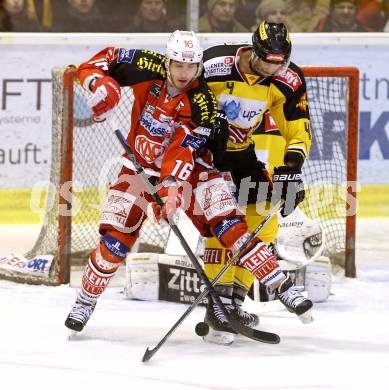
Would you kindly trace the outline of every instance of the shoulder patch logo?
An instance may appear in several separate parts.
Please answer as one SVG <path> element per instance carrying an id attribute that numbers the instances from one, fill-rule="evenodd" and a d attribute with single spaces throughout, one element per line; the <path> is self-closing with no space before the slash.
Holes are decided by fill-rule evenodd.
<path id="1" fill-rule="evenodd" d="M 215 76 L 222 76 L 231 74 L 232 70 L 232 67 L 234 63 L 234 56 L 219 56 L 209 60 L 204 63 L 204 71 L 205 69 L 204 78 Z"/>
<path id="2" fill-rule="evenodd" d="M 281 82 L 289 87 L 294 91 L 296 91 L 302 84 L 302 82 L 298 74 L 289 68 L 286 68 L 278 73 L 275 77 L 274 75 L 274 80 L 280 81 Z"/>
<path id="3" fill-rule="evenodd" d="M 211 133 L 211 130 L 212 129 L 200 126 L 199 126 L 193 129 L 194 134 L 195 133 L 209 137 Z"/>
<path id="4" fill-rule="evenodd" d="M 135 51 L 135 49 L 125 50 L 127 49 L 122 48 L 120 49 L 119 49 L 117 62 L 120 63 L 124 62 L 131 63 L 134 57 Z"/>
<path id="5" fill-rule="evenodd" d="M 150 88 L 148 92 L 151 96 L 157 99 L 159 98 L 161 91 L 161 86 L 159 84 L 155 83 L 153 83 Z"/>
<path id="6" fill-rule="evenodd" d="M 188 147 L 188 146 L 195 150 L 196 150 L 202 147 L 206 141 L 204 138 L 201 138 L 187 134 L 181 144 L 181 147 Z"/>
<path id="7" fill-rule="evenodd" d="M 297 103 L 296 108 L 299 108 L 301 111 L 306 112 L 308 107 L 308 105 L 307 96 L 305 92 L 301 97 L 298 104 Z"/>

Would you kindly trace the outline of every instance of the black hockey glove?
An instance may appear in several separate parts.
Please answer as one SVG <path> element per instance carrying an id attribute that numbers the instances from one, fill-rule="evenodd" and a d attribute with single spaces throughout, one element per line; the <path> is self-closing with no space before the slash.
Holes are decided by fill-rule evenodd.
<path id="1" fill-rule="evenodd" d="M 223 159 L 224 154 L 227 148 L 228 134 L 228 121 L 224 111 L 218 110 L 215 120 L 215 123 L 212 130 L 209 138 L 206 145 L 211 151 L 213 155 L 213 161 L 216 168 L 222 165 Z"/>
<path id="2" fill-rule="evenodd" d="M 300 168 L 293 168 L 286 166 L 283 166 L 274 168 L 273 181 L 273 198 L 277 199 L 282 198 L 285 202 L 281 210 L 281 215 L 285 217 L 292 213 L 295 209 L 305 198 L 305 194 L 304 185 L 302 179 L 302 173 Z"/>

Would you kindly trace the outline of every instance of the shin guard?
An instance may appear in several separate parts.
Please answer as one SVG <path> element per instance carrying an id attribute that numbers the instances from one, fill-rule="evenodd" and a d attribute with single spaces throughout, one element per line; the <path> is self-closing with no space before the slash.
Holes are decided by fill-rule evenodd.
<path id="1" fill-rule="evenodd" d="M 120 264 L 125 258 L 135 240 L 130 236 L 114 231 L 108 231 L 101 239 L 99 247 L 94 250 L 88 260 L 82 280 L 82 292 L 91 298 L 97 299 L 102 294 L 118 268 Z"/>

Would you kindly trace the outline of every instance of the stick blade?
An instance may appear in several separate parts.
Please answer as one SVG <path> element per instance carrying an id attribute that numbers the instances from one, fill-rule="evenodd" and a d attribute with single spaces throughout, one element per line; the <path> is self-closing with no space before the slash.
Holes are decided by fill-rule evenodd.
<path id="1" fill-rule="evenodd" d="M 148 347 L 147 348 L 142 358 L 142 362 L 148 362 L 155 353 L 156 352 L 155 348 L 150 350 Z"/>

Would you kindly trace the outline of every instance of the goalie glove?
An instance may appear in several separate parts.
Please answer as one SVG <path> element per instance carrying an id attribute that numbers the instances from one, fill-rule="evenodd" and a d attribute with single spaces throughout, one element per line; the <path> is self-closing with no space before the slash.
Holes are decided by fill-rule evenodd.
<path id="1" fill-rule="evenodd" d="M 112 78 L 108 76 L 100 77 L 96 79 L 91 88 L 93 93 L 88 101 L 91 108 L 92 108 L 94 121 L 99 122 L 105 121 L 112 114 L 112 110 L 116 107 L 119 102 L 121 95 L 121 91 L 120 86 L 117 81 Z"/>
<path id="2" fill-rule="evenodd" d="M 292 213 L 295 209 L 305 198 L 305 191 L 302 179 L 302 173 L 300 168 L 293 168 L 286 166 L 283 166 L 274 168 L 273 181 L 273 198 L 276 192 L 276 199 L 282 198 L 285 202 L 280 211 L 282 216 L 285 217 Z"/>

